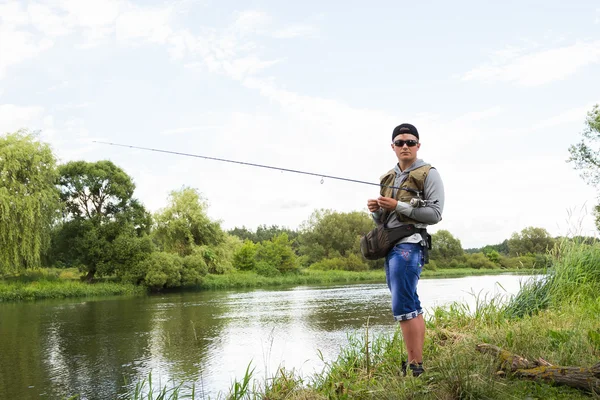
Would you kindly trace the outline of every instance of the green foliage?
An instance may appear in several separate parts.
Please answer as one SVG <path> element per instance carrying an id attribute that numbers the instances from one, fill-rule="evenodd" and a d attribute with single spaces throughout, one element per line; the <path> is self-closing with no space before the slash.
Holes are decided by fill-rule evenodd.
<path id="1" fill-rule="evenodd" d="M 255 270 L 257 262 L 256 261 L 257 247 L 259 247 L 250 240 L 246 239 L 243 245 L 238 250 L 234 255 L 233 263 L 235 268 L 239 270 L 244 271 Z"/>
<path id="2" fill-rule="evenodd" d="M 495 250 L 492 250 L 487 253 L 484 252 L 484 253 L 488 259 L 492 262 L 499 265 L 501 257 L 499 253 Z"/>
<path id="3" fill-rule="evenodd" d="M 123 295 L 142 295 L 146 293 L 145 288 L 129 284 L 109 282 L 99 282 L 91 285 L 78 280 L 52 279 L 38 279 L 34 282 L 4 282 L 0 280 L 0 302 L 7 301 L 15 301 L 72 298 Z"/>
<path id="4" fill-rule="evenodd" d="M 266 277 L 274 277 L 281 276 L 281 272 L 275 267 L 270 263 L 264 261 L 260 261 L 256 263 L 255 271 L 258 275 Z"/>
<path id="5" fill-rule="evenodd" d="M 580 175 L 587 184 L 599 189 L 600 179 L 600 105 L 596 104 L 591 111 L 587 113 L 584 130 L 582 134 L 583 137 L 580 142 L 569 147 L 570 158 L 567 161 L 573 164 L 575 169 L 580 171 Z M 595 206 L 594 210 L 596 227 L 600 230 L 600 204 Z"/>
<path id="6" fill-rule="evenodd" d="M 475 253 L 482 252 L 487 255 L 489 252 L 495 251 L 500 254 L 507 256 L 509 253 L 508 243 L 508 239 L 505 239 L 503 242 L 495 245 L 487 245 L 481 248 L 477 248 L 465 249 L 465 253 Z"/>
<path id="7" fill-rule="evenodd" d="M 309 265 L 319 261 L 325 258 L 346 257 L 350 254 L 360 255 L 359 241 L 361 236 L 374 228 L 375 224 L 370 216 L 363 212 L 358 212 L 342 213 L 329 210 L 317 210 L 310 216 L 309 220 L 303 223 L 298 239 L 299 245 L 299 254 L 303 256 L 303 260 Z"/>
<path id="8" fill-rule="evenodd" d="M 511 269 L 530 269 L 534 267 L 536 260 L 536 256 L 531 254 L 521 256 L 513 257 L 501 257 L 499 263 L 502 268 Z"/>
<path id="9" fill-rule="evenodd" d="M 208 268 L 203 256 L 197 255 L 190 255 L 183 258 L 183 263 L 181 273 L 181 286 L 197 286 L 201 284 L 204 276 L 208 274 Z"/>
<path id="10" fill-rule="evenodd" d="M 58 224 L 53 231 L 51 260 L 55 263 L 79 267 L 88 272 L 87 279 L 92 280 L 96 274 L 109 275 L 114 273 L 125 274 L 124 270 L 137 264 L 154 249 L 149 240 L 142 237 L 149 232 L 151 225 L 151 217 L 137 200 L 132 198 L 135 187 L 131 178 L 120 168 L 109 161 L 88 162 L 82 161 L 73 161 L 59 167 L 60 176 L 59 181 L 61 196 L 65 209 L 62 223 Z"/>
<path id="11" fill-rule="evenodd" d="M 289 239 L 286 233 L 282 233 L 271 240 L 261 242 L 258 246 L 256 254 L 256 259 L 259 263 L 262 262 L 276 269 L 282 273 L 295 272 L 299 269 L 298 258 L 292 248 L 292 243 Z"/>
<path id="12" fill-rule="evenodd" d="M 554 247 L 555 241 L 544 228 L 526 227 L 519 233 L 514 232 L 508 241 L 509 253 L 513 256 L 532 254 L 543 254 L 550 250 Z"/>
<path id="13" fill-rule="evenodd" d="M 161 250 L 185 256 L 194 253 L 194 247 L 201 246 L 215 246 L 224 242 L 225 235 L 218 222 L 211 221 L 206 213 L 207 202 L 196 189 L 185 187 L 178 191 L 172 191 L 169 196 L 169 205 L 154 215 L 155 226 L 154 237 Z"/>
<path id="14" fill-rule="evenodd" d="M 268 226 L 265 224 L 258 226 L 255 232 L 248 229 L 244 226 L 241 228 L 237 227 L 227 232 L 228 234 L 236 236 L 243 240 L 249 240 L 255 243 L 271 240 L 275 237 L 283 233 L 287 234 L 289 239 L 294 242 L 298 236 L 298 232 L 297 231 L 275 225 Z"/>
<path id="15" fill-rule="evenodd" d="M 143 284 L 153 289 L 157 289 L 181 286 L 181 273 L 183 266 L 182 258 L 175 254 L 163 252 L 155 252 L 139 264 L 139 271 L 144 271 Z"/>
<path id="16" fill-rule="evenodd" d="M 574 168 L 580 171 L 583 179 L 592 186 L 597 187 L 600 182 L 600 151 L 598 147 L 600 142 L 600 105 L 596 104 L 588 114 L 585 123 L 585 128 L 582 134 L 583 137 L 581 141 L 575 145 L 570 146 L 569 150 L 570 154 L 568 161 L 574 164 Z"/>
<path id="17" fill-rule="evenodd" d="M 16 272 L 23 269 L 39 267 L 42 253 L 46 251 L 50 242 L 50 227 L 56 217 L 59 206 L 59 194 L 55 186 L 57 175 L 55 158 L 49 146 L 38 141 L 35 134 L 23 130 L 0 137 L 0 273 Z"/>
<path id="18" fill-rule="evenodd" d="M 193 248 L 193 254 L 198 254 L 203 257 L 207 265 L 209 274 L 222 274 L 232 272 L 234 269 L 234 255 L 242 245 L 242 243 L 239 238 L 229 235 L 225 235 L 222 242 L 215 246 L 204 245 Z"/>
<path id="19" fill-rule="evenodd" d="M 563 304 L 584 304 L 588 301 L 596 301 L 600 292 L 600 244 L 589 245 L 576 243 L 569 241 L 564 241 L 554 251 L 552 255 L 552 267 L 546 276 L 531 282 L 524 286 L 516 297 L 507 306 L 506 313 L 511 316 L 518 316 L 529 315 L 548 307 L 558 308 Z"/>
<path id="20" fill-rule="evenodd" d="M 430 258 L 440 263 L 447 263 L 454 258 L 461 257 L 463 254 L 463 250 L 460 241 L 453 236 L 448 230 L 440 230 L 432 235 L 432 248 L 430 252 Z"/>
<path id="21" fill-rule="evenodd" d="M 353 254 L 351 254 L 346 257 L 337 257 L 329 259 L 324 259 L 311 265 L 309 268 L 312 270 L 335 270 L 358 271 L 367 271 L 369 268 L 367 264 L 363 260 L 363 259 Z"/>
<path id="22" fill-rule="evenodd" d="M 481 269 L 479 268 L 490 269 L 497 268 L 497 265 L 482 253 L 476 253 L 472 254 L 465 254 L 465 260 L 467 268 Z"/>

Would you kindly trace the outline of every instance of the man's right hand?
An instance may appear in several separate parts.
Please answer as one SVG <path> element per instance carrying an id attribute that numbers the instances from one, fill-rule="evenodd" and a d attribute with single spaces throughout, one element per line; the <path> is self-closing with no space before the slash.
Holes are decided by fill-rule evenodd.
<path id="1" fill-rule="evenodd" d="M 369 199 L 367 203 L 367 206 L 370 212 L 375 212 L 379 210 L 380 208 L 380 207 L 376 199 Z"/>

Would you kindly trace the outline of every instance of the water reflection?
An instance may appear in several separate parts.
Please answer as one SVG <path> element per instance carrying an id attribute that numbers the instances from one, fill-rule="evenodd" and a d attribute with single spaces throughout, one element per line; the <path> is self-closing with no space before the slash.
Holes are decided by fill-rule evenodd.
<path id="1" fill-rule="evenodd" d="M 61 398 L 81 393 L 83 399 L 100 399 L 113 398 L 132 389 L 135 383 L 152 373 L 153 381 L 161 385 L 183 382 L 196 382 L 196 391 L 215 398 L 218 391 L 227 391 L 234 379 L 242 377 L 249 363 L 255 367 L 255 377 L 261 380 L 272 376 L 282 366 L 307 376 L 322 370 L 326 362 L 336 359 L 340 348 L 346 345 L 348 333 L 362 332 L 368 320 L 371 332 L 391 332 L 397 328 L 391 317 L 389 292 L 385 284 L 306 286 L 279 290 L 227 291 L 161 295 L 145 298 L 0 304 L 0 398 Z M 503 276 L 424 280 L 419 283 L 422 303 L 426 310 L 453 301 L 463 301 L 474 310 L 477 294 L 481 297 L 517 293 L 522 276 Z"/>

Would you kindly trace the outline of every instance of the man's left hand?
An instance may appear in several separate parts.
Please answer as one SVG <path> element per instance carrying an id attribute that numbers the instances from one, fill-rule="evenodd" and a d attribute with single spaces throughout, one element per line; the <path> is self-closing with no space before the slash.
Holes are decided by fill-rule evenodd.
<path id="1" fill-rule="evenodd" d="M 392 211 L 395 210 L 398 203 L 399 202 L 395 199 L 387 197 L 378 197 L 377 202 L 381 208 L 382 208 L 388 211 Z"/>

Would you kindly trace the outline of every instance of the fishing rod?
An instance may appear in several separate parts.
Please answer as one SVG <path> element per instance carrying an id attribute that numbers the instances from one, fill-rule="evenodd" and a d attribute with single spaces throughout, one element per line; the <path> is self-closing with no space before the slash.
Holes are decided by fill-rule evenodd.
<path id="1" fill-rule="evenodd" d="M 129 145 L 110 142 L 98 141 L 95 140 L 92 142 L 96 143 L 114 146 L 157 152 L 204 159 L 238 164 L 276 170 L 282 171 L 321 177 L 321 185 L 324 181 L 324 178 L 339 180 L 382 187 L 388 187 L 394 189 L 399 189 L 398 187 L 385 185 L 364 181 L 347 178 L 321 174 L 285 168 L 271 166 L 253 163 L 206 156 L 180 152 Z"/>

